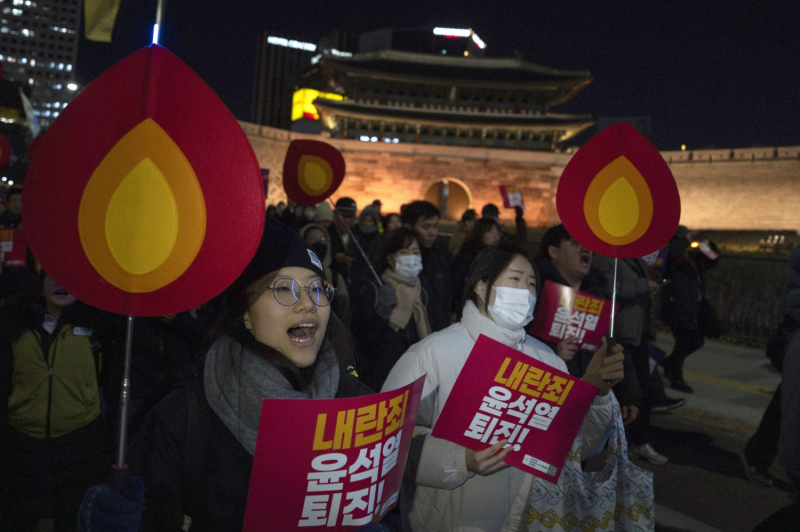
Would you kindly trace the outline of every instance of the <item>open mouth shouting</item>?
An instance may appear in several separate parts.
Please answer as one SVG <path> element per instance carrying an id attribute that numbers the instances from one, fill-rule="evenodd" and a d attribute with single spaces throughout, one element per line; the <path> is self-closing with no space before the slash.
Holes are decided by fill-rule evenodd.
<path id="1" fill-rule="evenodd" d="M 316 335 L 318 332 L 318 323 L 314 320 L 306 320 L 288 329 L 287 333 L 294 346 L 301 347 L 313 346 Z"/>

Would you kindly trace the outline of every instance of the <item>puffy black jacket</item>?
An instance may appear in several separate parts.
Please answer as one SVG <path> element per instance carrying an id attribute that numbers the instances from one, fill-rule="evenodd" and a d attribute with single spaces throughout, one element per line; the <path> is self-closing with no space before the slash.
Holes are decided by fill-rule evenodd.
<path id="1" fill-rule="evenodd" d="M 212 410 L 205 395 L 201 369 L 199 375 L 192 381 L 174 390 L 152 410 L 130 447 L 130 464 L 132 472 L 143 476 L 146 488 L 145 505 L 142 532 L 171 532 L 181 528 L 184 514 L 194 513 L 191 526 L 192 532 L 209 532 L 242 530 L 249 487 L 253 458 Z M 353 397 L 374 393 L 340 366 L 340 383 L 336 397 Z M 191 396 L 184 388 L 189 388 L 196 398 L 202 426 L 189 426 L 188 418 Z M 181 482 L 196 483 L 200 479 L 194 507 L 185 495 L 192 490 Z M 197 455 L 205 455 L 205 464 L 200 464 Z M 203 441 L 197 441 L 196 434 L 201 434 Z"/>

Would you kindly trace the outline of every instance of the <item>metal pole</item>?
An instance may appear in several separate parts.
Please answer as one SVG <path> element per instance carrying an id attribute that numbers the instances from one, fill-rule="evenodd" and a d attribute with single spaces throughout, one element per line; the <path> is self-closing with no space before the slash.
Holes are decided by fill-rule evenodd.
<path id="1" fill-rule="evenodd" d="M 153 35 L 152 44 L 159 44 L 160 29 L 162 25 L 162 21 L 164 8 L 164 0 L 158 0 L 157 5 L 155 22 L 153 30 Z"/>
<path id="2" fill-rule="evenodd" d="M 162 22 L 163 13 L 164 7 L 164 0 L 158 0 L 157 4 L 156 17 L 155 23 L 161 26 Z"/>
<path id="3" fill-rule="evenodd" d="M 380 278 L 374 269 L 362 247 L 360 245 L 350 227 L 336 210 L 335 205 L 329 197 L 328 200 L 332 207 L 334 215 L 341 224 L 345 226 L 350 236 L 351 242 L 355 244 L 377 282 L 379 286 L 384 286 Z M 331 259 L 335 260 L 335 256 Z"/>
<path id="4" fill-rule="evenodd" d="M 120 408 L 119 431 L 117 458 L 117 462 L 116 466 L 121 469 L 125 467 L 128 421 L 128 403 L 130 395 L 130 370 L 134 320 L 133 316 L 127 316 L 127 328 L 124 359 L 124 371 L 120 396 Z"/>
<path id="5" fill-rule="evenodd" d="M 611 312 L 610 319 L 610 328 L 609 339 L 614 338 L 615 325 L 616 309 L 617 287 L 618 258 L 614 257 L 614 274 L 613 279 L 612 302 Z M 611 343 L 608 347 L 612 347 Z"/>

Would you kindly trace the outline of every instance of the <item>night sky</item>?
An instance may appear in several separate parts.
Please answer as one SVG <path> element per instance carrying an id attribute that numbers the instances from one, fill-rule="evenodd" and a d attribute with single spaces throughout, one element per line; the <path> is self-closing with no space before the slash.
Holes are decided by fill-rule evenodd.
<path id="1" fill-rule="evenodd" d="M 262 28 L 310 42 L 335 29 L 362 32 L 388 27 L 440 26 L 473 28 L 488 45 L 488 56 L 511 56 L 516 49 L 530 61 L 555 68 L 591 71 L 595 81 L 570 103 L 553 108 L 554 112 L 590 113 L 596 116 L 645 115 L 652 116 L 652 140 L 660 150 L 678 149 L 684 143 L 689 149 L 800 145 L 800 2 L 786 0 L 765 2 L 753 0 L 675 2 L 607 1 L 551 1 L 520 0 L 511 2 L 465 0 L 461 2 L 384 0 L 380 2 L 348 2 L 225 0 L 167 0 L 161 42 L 200 74 L 239 119 L 249 120 L 257 37 Z M 77 69 L 78 82 L 86 84 L 123 57 L 150 43 L 156 0 L 123 0 L 111 44 L 80 41 Z M 588 134 L 577 139 L 584 143 Z"/>

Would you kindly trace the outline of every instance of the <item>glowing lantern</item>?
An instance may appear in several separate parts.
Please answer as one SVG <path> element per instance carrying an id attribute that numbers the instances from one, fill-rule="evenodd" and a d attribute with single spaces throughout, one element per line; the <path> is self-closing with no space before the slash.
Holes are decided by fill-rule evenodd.
<path id="1" fill-rule="evenodd" d="M 311 140 L 295 140 L 290 143 L 284 163 L 283 172 L 283 185 L 289 199 L 300 205 L 315 205 L 323 201 L 334 193 L 342 183 L 345 173 L 345 163 L 342 155 L 337 149 L 323 142 Z"/>
<path id="2" fill-rule="evenodd" d="M 604 130 L 579 149 L 562 173 L 557 192 L 557 208 L 563 224 L 576 241 L 594 252 L 611 257 L 624 258 L 641 257 L 661 248 L 675 232 L 680 218 L 680 198 L 676 183 L 668 166 L 654 146 L 630 124 L 622 122 Z"/>
<path id="3" fill-rule="evenodd" d="M 162 315 L 193 308 L 218 295 L 241 273 L 256 251 L 264 226 L 263 187 L 258 162 L 240 125 L 204 81 L 173 54 L 155 44 L 134 53 L 101 75 L 75 98 L 52 125 L 31 162 L 25 193 L 25 222 L 31 250 L 48 273 L 69 292 L 88 304 L 113 312 L 130 315 Z"/>
<path id="4" fill-rule="evenodd" d="M 9 162 L 12 152 L 10 144 L 4 135 L 0 134 L 0 166 L 5 166 Z"/>

